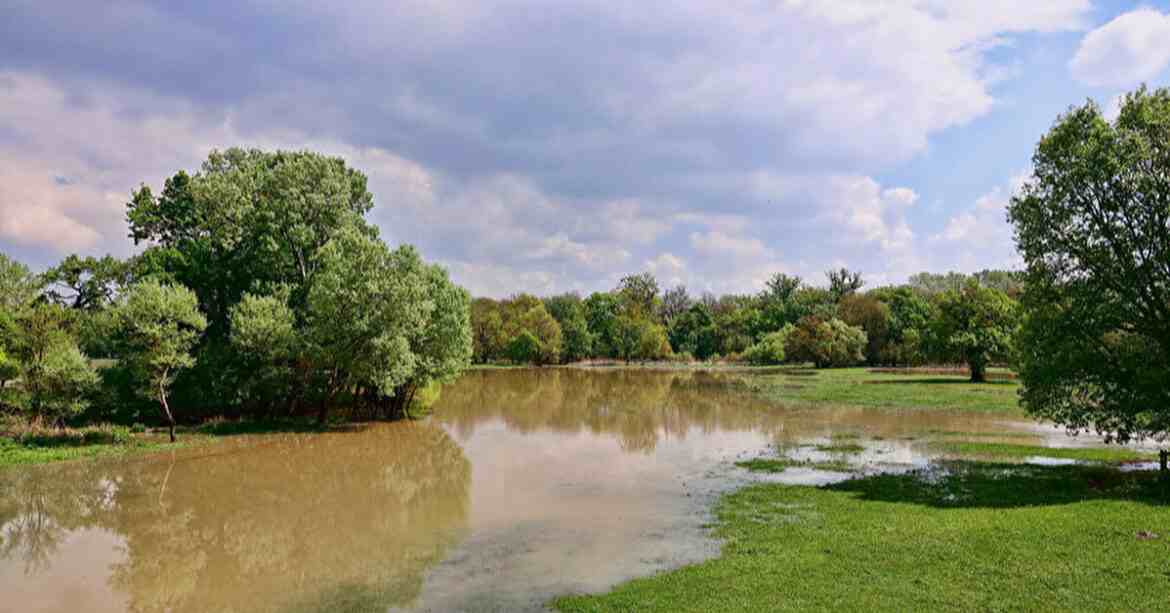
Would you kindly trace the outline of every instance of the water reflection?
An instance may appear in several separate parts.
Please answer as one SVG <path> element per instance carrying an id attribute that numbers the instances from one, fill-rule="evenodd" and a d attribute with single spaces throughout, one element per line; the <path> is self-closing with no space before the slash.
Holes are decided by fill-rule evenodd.
<path id="1" fill-rule="evenodd" d="M 66 534 L 86 528 L 102 528 L 119 536 L 121 553 L 108 569 L 107 586 L 125 596 L 124 608 L 140 611 L 376 610 L 409 603 L 417 597 L 425 569 L 442 559 L 450 545 L 458 540 L 466 525 L 471 467 L 459 448 L 441 428 L 428 424 L 389 424 L 351 433 L 275 436 L 260 444 L 238 445 L 215 454 L 187 453 L 133 462 L 72 464 L 0 473 L 0 507 L 5 565 L 20 561 L 27 576 L 45 571 Z M 26 608 L 53 607 L 51 594 L 24 594 Z M 0 574 L 0 592 L 15 594 L 4 582 L 10 575 Z"/>
<path id="2" fill-rule="evenodd" d="M 819 461 L 817 446 L 848 436 L 867 448 L 849 460 L 912 463 L 926 456 L 918 441 L 934 431 L 1002 432 L 1027 426 L 979 413 L 778 407 L 745 392 L 739 383 L 751 374 L 541 369 L 472 372 L 445 389 L 430 421 L 372 425 L 350 432 L 240 437 L 202 449 L 116 461 L 74 463 L 0 470 L 0 611 L 248 611 L 535 610 L 557 593 L 603 590 L 616 582 L 706 558 L 718 550 L 703 529 L 716 496 L 753 478 L 732 463 L 778 446 Z M 788 477 L 815 482 L 820 476 L 793 471 Z"/>

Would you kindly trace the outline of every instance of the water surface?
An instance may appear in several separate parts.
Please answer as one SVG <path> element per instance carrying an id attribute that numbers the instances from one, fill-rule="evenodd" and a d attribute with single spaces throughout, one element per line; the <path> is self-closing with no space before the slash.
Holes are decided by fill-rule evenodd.
<path id="1" fill-rule="evenodd" d="M 338 433 L 243 436 L 202 448 L 117 460 L 81 462 L 0 470 L 0 611 L 263 611 L 508 610 L 539 609 L 552 595 L 605 589 L 619 581 L 706 558 L 718 550 L 704 530 L 714 497 L 753 478 L 732 463 L 778 447 L 811 460 L 833 457 L 814 448 L 844 434 L 866 447 L 849 460 L 894 467 L 920 465 L 930 457 L 921 442 L 933 432 L 1032 432 L 1041 443 L 1062 435 L 1033 425 L 983 413 L 777 407 L 743 392 L 738 373 L 548 370 L 473 371 L 445 390 L 430 419 L 409 423 L 373 424 Z M 819 471 L 793 470 L 783 478 L 819 482 L 835 477 Z"/>

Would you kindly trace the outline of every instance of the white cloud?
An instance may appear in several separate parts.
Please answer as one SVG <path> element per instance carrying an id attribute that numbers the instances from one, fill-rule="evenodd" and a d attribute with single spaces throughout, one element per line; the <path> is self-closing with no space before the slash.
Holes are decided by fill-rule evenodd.
<path id="1" fill-rule="evenodd" d="M 1089 85 L 1129 87 L 1157 76 L 1170 64 L 1170 14 L 1165 14 L 1151 8 L 1141 8 L 1121 15 L 1085 35 L 1069 65 L 1071 72 L 1076 78 Z"/>
<path id="2" fill-rule="evenodd" d="M 950 270 L 973 271 L 988 268 L 1018 268 L 1023 264 L 1014 245 L 1013 229 L 1007 218 L 1007 208 L 1011 198 L 1020 188 L 1030 172 L 1022 172 L 1003 185 L 997 186 L 978 198 L 972 206 L 953 215 L 942 230 L 928 240 L 935 271 Z"/>

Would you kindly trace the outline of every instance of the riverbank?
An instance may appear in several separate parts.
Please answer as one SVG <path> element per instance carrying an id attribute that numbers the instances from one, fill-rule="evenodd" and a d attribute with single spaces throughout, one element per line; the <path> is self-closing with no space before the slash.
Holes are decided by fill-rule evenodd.
<path id="1" fill-rule="evenodd" d="M 1106 466 L 1039 466 L 958 460 L 903 474 L 861 476 L 824 487 L 758 484 L 727 495 L 717 504 L 714 535 L 725 542 L 719 558 L 626 583 L 603 595 L 560 597 L 552 605 L 563 611 L 977 610 L 1156 610 L 1165 606 L 1166 558 L 1170 550 L 1170 493 L 1154 472 L 1125 472 Z"/>

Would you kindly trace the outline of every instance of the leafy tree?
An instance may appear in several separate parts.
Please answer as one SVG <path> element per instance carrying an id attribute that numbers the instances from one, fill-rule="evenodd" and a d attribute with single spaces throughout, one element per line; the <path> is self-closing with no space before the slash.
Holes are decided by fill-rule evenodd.
<path id="1" fill-rule="evenodd" d="M 887 351 L 890 335 L 891 312 L 889 307 L 873 296 L 854 293 L 843 297 L 838 307 L 840 319 L 850 325 L 858 327 L 865 331 L 867 338 L 865 357 L 868 364 L 875 365 L 882 363 L 884 355 Z"/>
<path id="2" fill-rule="evenodd" d="M 844 268 L 839 269 L 827 271 L 826 276 L 829 282 L 829 291 L 833 296 L 835 301 L 839 302 L 842 298 L 859 290 L 865 285 L 860 272 L 854 272 Z"/>
<path id="3" fill-rule="evenodd" d="M 642 360 L 659 359 L 668 356 L 671 352 L 670 344 L 665 329 L 661 326 L 646 319 L 623 314 L 618 317 L 615 328 L 616 333 L 618 357 L 628 363 L 634 360 Z"/>
<path id="4" fill-rule="evenodd" d="M 631 317 L 651 319 L 657 318 L 659 286 L 655 277 L 649 272 L 627 276 L 622 278 L 616 291 L 621 300 L 624 313 Z"/>
<path id="5" fill-rule="evenodd" d="M 789 324 L 780 330 L 766 334 L 760 340 L 745 351 L 743 357 L 748 363 L 759 365 L 774 365 L 783 363 L 786 357 L 785 346 L 789 335 L 794 328 L 793 324 Z"/>
<path id="6" fill-rule="evenodd" d="M 319 377 L 317 423 L 326 423 L 330 407 L 341 392 L 360 388 L 367 390 L 370 402 L 386 407 L 398 388 L 408 381 L 416 368 L 418 356 L 412 351 L 410 334 L 426 325 L 435 305 L 426 299 L 423 264 L 413 247 L 405 246 L 392 251 L 381 240 L 355 228 L 339 232 L 316 256 L 316 275 L 308 293 L 304 335 L 307 343 L 306 357 Z"/>
<path id="7" fill-rule="evenodd" d="M 561 360 L 566 363 L 587 359 L 592 356 L 593 348 L 593 336 L 589 329 L 585 314 L 585 307 L 579 295 L 575 293 L 568 293 L 544 299 L 546 309 L 558 323 L 562 332 L 562 345 Z"/>
<path id="8" fill-rule="evenodd" d="M 669 326 L 672 321 L 687 310 L 694 302 L 690 296 L 686 287 L 681 284 L 668 290 L 663 293 L 662 302 L 659 315 L 661 320 L 665 325 Z"/>
<path id="9" fill-rule="evenodd" d="M 674 352 L 679 353 L 688 353 L 700 360 L 705 360 L 719 351 L 719 342 L 709 308 L 704 303 L 697 303 L 688 308 L 684 313 L 673 320 L 669 329 L 669 340 Z"/>
<path id="10" fill-rule="evenodd" d="M 80 350 L 69 328 L 72 319 L 64 308 L 51 304 L 39 304 L 24 309 L 12 320 L 11 335 L 8 341 L 15 366 L 12 370 L 19 381 L 15 404 L 36 419 L 47 419 L 50 423 L 62 425 L 66 419 L 82 412 L 88 405 L 88 397 L 97 383 L 97 376 Z"/>
<path id="11" fill-rule="evenodd" d="M 789 302 L 785 322 L 797 322 L 803 318 L 811 316 L 825 320 L 837 318 L 837 296 L 830 291 L 822 288 L 810 287 L 802 287 L 794 292 Z"/>
<path id="12" fill-rule="evenodd" d="M 288 412 L 294 415 L 307 386 L 311 366 L 304 360 L 306 347 L 298 329 L 295 315 L 289 306 L 287 292 L 278 292 L 272 295 L 247 294 L 230 310 L 231 340 L 236 349 L 249 363 L 249 370 L 252 374 L 248 384 L 250 395 L 259 402 L 272 404 L 280 394 L 287 394 Z"/>
<path id="13" fill-rule="evenodd" d="M 864 360 L 863 352 L 866 344 L 865 332 L 838 319 L 822 320 L 812 315 L 801 319 L 787 335 L 785 350 L 788 358 L 797 361 L 812 361 L 817 368 L 852 366 Z"/>
<path id="14" fill-rule="evenodd" d="M 1017 304 L 1004 293 L 995 289 L 982 287 L 972 280 L 960 291 L 946 291 L 937 298 L 938 316 L 933 324 L 932 337 L 936 354 L 943 359 L 960 361 L 967 364 L 970 370 L 972 382 L 984 382 L 986 369 L 992 361 L 1009 359 L 1013 336 L 1017 323 Z"/>
<path id="15" fill-rule="evenodd" d="M 0 252 L 0 314 L 7 313 L 11 315 L 17 311 L 32 304 L 40 294 L 43 285 L 40 279 L 31 273 L 27 266 Z"/>
<path id="16" fill-rule="evenodd" d="M 59 304 L 83 311 L 93 311 L 109 306 L 114 302 L 119 291 L 129 283 L 130 275 L 130 267 L 127 263 L 107 255 L 101 258 L 70 255 L 58 265 L 45 272 L 42 276 L 43 281 L 47 286 L 45 293 L 47 298 Z"/>
<path id="17" fill-rule="evenodd" d="M 605 292 L 594 292 L 584 302 L 586 318 L 589 330 L 593 337 L 594 345 L 594 355 L 605 357 L 616 357 L 618 353 L 616 345 L 616 321 L 621 311 L 621 301 L 616 294 Z"/>
<path id="18" fill-rule="evenodd" d="M 507 341 L 504 332 L 500 303 L 490 298 L 476 298 L 471 305 L 471 320 L 473 339 L 473 360 L 478 363 L 486 363 L 492 360 L 504 357 Z"/>
<path id="19" fill-rule="evenodd" d="M 1018 352 L 1019 374 L 1023 383 L 1022 404 L 1034 415 L 1060 423 L 1073 430 L 1092 429 L 1121 442 L 1149 437 L 1164 441 L 1170 432 L 1170 277 L 1170 190 L 1167 186 L 1170 161 L 1170 90 L 1142 88 L 1124 97 L 1118 118 L 1111 124 L 1092 101 L 1063 114 L 1035 148 L 1032 176 L 1012 201 L 1008 213 L 1015 230 L 1017 246 L 1026 264 L 1026 289 L 1022 298 L 1023 323 Z"/>
<path id="20" fill-rule="evenodd" d="M 169 389 L 179 371 L 193 366 L 195 360 L 191 352 L 207 325 L 206 318 L 199 312 L 196 295 L 182 286 L 164 285 L 152 280 L 133 285 L 115 307 L 115 316 L 119 332 L 119 358 L 136 376 L 139 394 L 158 403 L 167 422 L 171 442 L 175 440 L 174 428 L 176 421 L 168 400 Z"/>
<path id="21" fill-rule="evenodd" d="M 935 316 L 935 308 L 922 293 L 909 286 L 878 288 L 870 291 L 869 295 L 879 300 L 889 308 L 888 335 L 886 344 L 881 356 L 881 363 L 914 365 L 924 363 L 926 359 L 923 349 L 922 342 Z"/>
<path id="22" fill-rule="evenodd" d="M 550 364 L 558 362 L 562 349 L 562 331 L 556 320 L 549 314 L 541 300 L 529 294 L 519 294 L 505 301 L 502 307 L 505 335 L 510 341 L 523 331 L 529 332 L 539 340 L 540 352 L 533 362 L 539 364 Z"/>
<path id="23" fill-rule="evenodd" d="M 767 302 L 783 305 L 788 303 L 792 298 L 795 293 L 803 284 L 802 279 L 798 276 L 781 273 L 776 273 L 765 282 L 765 289 L 760 296 Z"/>
<path id="24" fill-rule="evenodd" d="M 509 359 L 518 364 L 538 363 L 543 352 L 540 340 L 530 332 L 526 330 L 521 330 L 508 344 L 507 351 Z"/>

